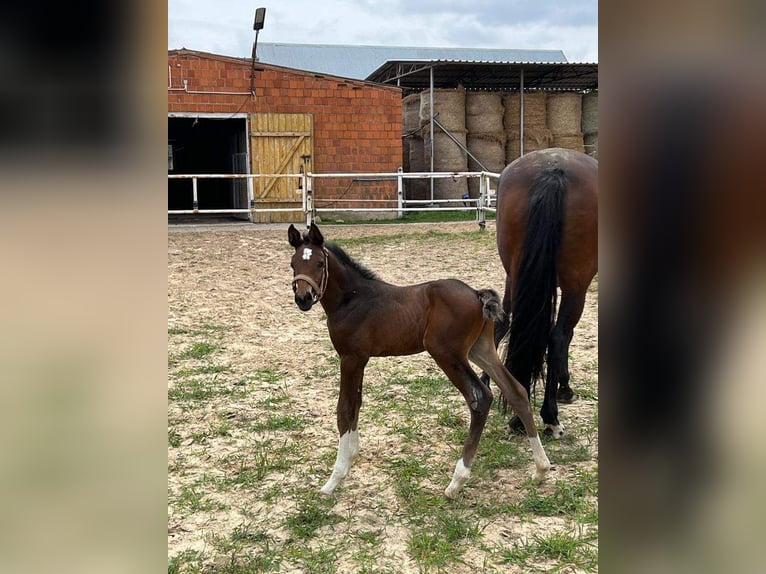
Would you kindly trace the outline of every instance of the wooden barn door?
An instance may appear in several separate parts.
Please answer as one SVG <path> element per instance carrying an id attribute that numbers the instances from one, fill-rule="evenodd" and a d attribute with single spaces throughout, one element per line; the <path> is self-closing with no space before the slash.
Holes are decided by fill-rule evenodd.
<path id="1" fill-rule="evenodd" d="M 312 135 L 313 131 L 312 115 L 308 114 L 255 113 L 251 115 L 251 124 L 250 133 L 251 143 L 252 173 L 275 174 L 296 174 L 300 171 L 302 155 L 313 155 Z M 301 208 L 302 198 L 299 189 L 300 180 L 296 178 L 259 178 L 253 180 L 253 194 L 258 208 Z M 294 222 L 303 220 L 302 214 L 294 212 L 278 212 L 274 213 L 253 213 L 253 222 Z"/>

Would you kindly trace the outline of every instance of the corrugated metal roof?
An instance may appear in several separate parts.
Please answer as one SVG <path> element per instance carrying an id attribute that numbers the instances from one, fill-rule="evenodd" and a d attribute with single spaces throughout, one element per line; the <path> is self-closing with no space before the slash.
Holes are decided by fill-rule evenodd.
<path id="1" fill-rule="evenodd" d="M 335 45 L 270 43 L 258 43 L 257 48 L 257 57 L 260 62 L 298 69 L 364 80 L 389 60 L 453 60 L 488 62 L 546 62 L 567 63 L 566 58 L 561 50 L 484 49 L 480 48 L 437 48 Z"/>
<path id="2" fill-rule="evenodd" d="M 433 69 L 434 88 L 453 88 L 460 86 L 470 90 L 515 90 L 520 88 L 523 70 L 524 89 L 567 90 L 581 91 L 598 89 L 598 64 L 592 63 L 508 62 L 497 62 L 462 60 L 390 60 L 382 65 L 366 78 L 370 81 L 398 85 L 407 91 L 418 91 L 429 88 Z"/>

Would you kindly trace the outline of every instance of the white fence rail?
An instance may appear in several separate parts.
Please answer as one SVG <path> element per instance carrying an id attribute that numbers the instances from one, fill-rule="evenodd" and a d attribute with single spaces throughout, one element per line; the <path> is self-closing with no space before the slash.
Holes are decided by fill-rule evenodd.
<path id="1" fill-rule="evenodd" d="M 494 212 L 495 189 L 491 187 L 491 181 L 497 181 L 499 174 L 485 171 L 477 172 L 416 172 L 408 173 L 398 170 L 397 172 L 381 173 L 334 173 L 320 174 L 316 173 L 280 174 L 168 174 L 168 179 L 190 179 L 192 183 L 192 209 L 168 210 L 168 215 L 197 214 L 246 214 L 265 213 L 293 212 L 304 214 L 307 228 L 319 212 L 355 212 L 360 213 L 373 212 L 393 212 L 400 219 L 405 212 L 427 211 L 475 211 L 477 224 L 482 228 L 486 227 L 486 212 Z M 258 207 L 258 201 L 253 197 L 252 185 L 248 185 L 248 208 L 215 209 L 199 209 L 198 185 L 199 179 L 240 179 L 253 180 L 263 178 L 267 179 L 290 178 L 300 181 L 296 194 L 301 193 L 301 207 L 290 208 Z M 397 195 L 395 199 L 362 199 L 322 198 L 316 197 L 313 191 L 315 180 L 338 178 L 372 181 L 397 181 Z M 480 178 L 479 196 L 475 198 L 445 199 L 432 199 L 420 200 L 406 199 L 404 189 L 404 179 L 424 179 L 431 180 L 440 178 Z M 366 204 L 364 207 L 317 207 L 318 202 Z M 380 204 L 389 204 L 386 206 L 372 207 Z"/>

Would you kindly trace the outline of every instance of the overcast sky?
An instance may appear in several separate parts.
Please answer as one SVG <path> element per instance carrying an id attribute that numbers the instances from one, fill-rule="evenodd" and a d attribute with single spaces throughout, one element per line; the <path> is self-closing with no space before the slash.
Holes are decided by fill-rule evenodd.
<path id="1" fill-rule="evenodd" d="M 570 62 L 598 62 L 597 0 L 289 0 L 244 2 L 240 0 L 168 0 L 168 49 L 185 48 L 239 57 L 250 57 L 254 35 L 252 27 L 256 7 L 266 7 L 265 28 L 259 33 L 259 42 L 438 47 L 544 49 L 561 49 Z"/>

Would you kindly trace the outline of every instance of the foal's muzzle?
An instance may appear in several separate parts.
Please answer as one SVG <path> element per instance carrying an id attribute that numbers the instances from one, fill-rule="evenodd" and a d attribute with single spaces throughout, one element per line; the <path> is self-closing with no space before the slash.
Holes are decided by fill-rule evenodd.
<path id="1" fill-rule="evenodd" d="M 295 292 L 295 302 L 299 308 L 303 311 L 308 311 L 312 308 L 314 301 L 314 296 L 311 290 L 309 290 L 302 294 Z"/>
<path id="2" fill-rule="evenodd" d="M 323 294 L 322 288 L 312 279 L 308 276 L 298 274 L 293 279 L 292 285 L 295 295 L 295 302 L 302 311 L 307 311 L 311 309 L 314 303 L 318 302 L 321 298 Z M 301 293 L 298 287 L 300 281 L 304 283 L 309 287 L 305 292 Z"/>

